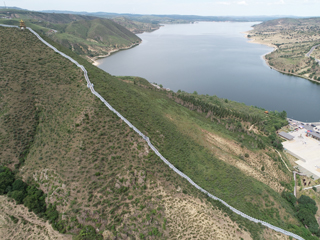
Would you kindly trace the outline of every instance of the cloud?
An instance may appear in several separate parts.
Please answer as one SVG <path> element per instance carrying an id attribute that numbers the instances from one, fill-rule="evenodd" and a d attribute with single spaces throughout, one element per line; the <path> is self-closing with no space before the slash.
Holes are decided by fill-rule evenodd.
<path id="1" fill-rule="evenodd" d="M 246 1 L 241 1 L 237 2 L 237 4 L 242 5 L 248 5 Z"/>
<path id="2" fill-rule="evenodd" d="M 228 2 L 216 2 L 216 4 L 225 5 L 230 5 L 232 3 Z"/>

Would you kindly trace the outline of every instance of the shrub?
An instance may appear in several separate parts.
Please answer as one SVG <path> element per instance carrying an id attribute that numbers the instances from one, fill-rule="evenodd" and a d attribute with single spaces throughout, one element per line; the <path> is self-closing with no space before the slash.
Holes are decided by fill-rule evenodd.
<path id="1" fill-rule="evenodd" d="M 292 207 L 295 207 L 296 205 L 297 200 L 295 196 L 291 193 L 285 192 L 283 192 L 282 195 L 290 204 L 291 202 Z"/>
<path id="2" fill-rule="evenodd" d="M 102 235 L 96 233 L 95 228 L 90 225 L 86 225 L 88 226 L 84 226 L 78 235 L 78 236 L 75 237 L 75 240 L 101 240 L 103 239 Z"/>

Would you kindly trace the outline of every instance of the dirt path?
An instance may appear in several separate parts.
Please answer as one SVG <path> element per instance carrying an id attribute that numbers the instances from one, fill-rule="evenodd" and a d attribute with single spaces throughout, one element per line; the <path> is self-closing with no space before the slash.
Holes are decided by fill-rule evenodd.
<path id="1" fill-rule="evenodd" d="M 285 165 L 287 169 L 291 172 L 292 172 L 289 168 L 286 163 L 283 159 L 280 153 L 275 149 L 275 150 L 278 154 Z"/>

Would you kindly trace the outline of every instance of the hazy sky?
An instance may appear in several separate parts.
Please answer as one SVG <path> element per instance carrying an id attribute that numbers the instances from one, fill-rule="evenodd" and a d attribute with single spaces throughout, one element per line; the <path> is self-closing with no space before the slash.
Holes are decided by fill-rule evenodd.
<path id="1" fill-rule="evenodd" d="M 96 12 L 101 11 L 105 12 L 126 13 L 151 14 L 175 14 L 194 15 L 217 16 L 222 16 L 235 15 L 239 16 L 266 15 L 285 15 L 308 16 L 320 16 L 320 0 L 234 0 L 149 0 L 64 0 L 5 0 L 7 6 L 14 6 L 34 10 L 60 10 L 81 11 Z"/>

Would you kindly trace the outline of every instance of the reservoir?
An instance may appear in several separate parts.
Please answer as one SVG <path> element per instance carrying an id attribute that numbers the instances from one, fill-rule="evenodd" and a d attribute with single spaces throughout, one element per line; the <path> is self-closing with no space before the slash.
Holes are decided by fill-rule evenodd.
<path id="1" fill-rule="evenodd" d="M 262 57 L 266 53 L 270 52 L 274 49 L 264 45 L 250 43 L 243 32 L 250 30 L 253 23 L 247 22 L 243 23 L 231 22 L 201 22 L 193 24 L 187 24 L 165 25 L 158 30 L 150 33 L 138 34 L 142 41 L 140 45 L 128 50 L 120 51 L 106 58 L 98 60 L 98 67 L 113 75 L 120 76 L 137 76 L 145 78 L 150 82 L 160 84 L 174 91 L 181 90 L 192 93 L 196 90 L 198 94 L 208 94 L 264 108 L 268 110 L 286 111 L 288 117 L 302 121 L 311 122 L 320 122 L 320 84 L 301 78 L 285 75 L 274 70 L 267 66 Z"/>

